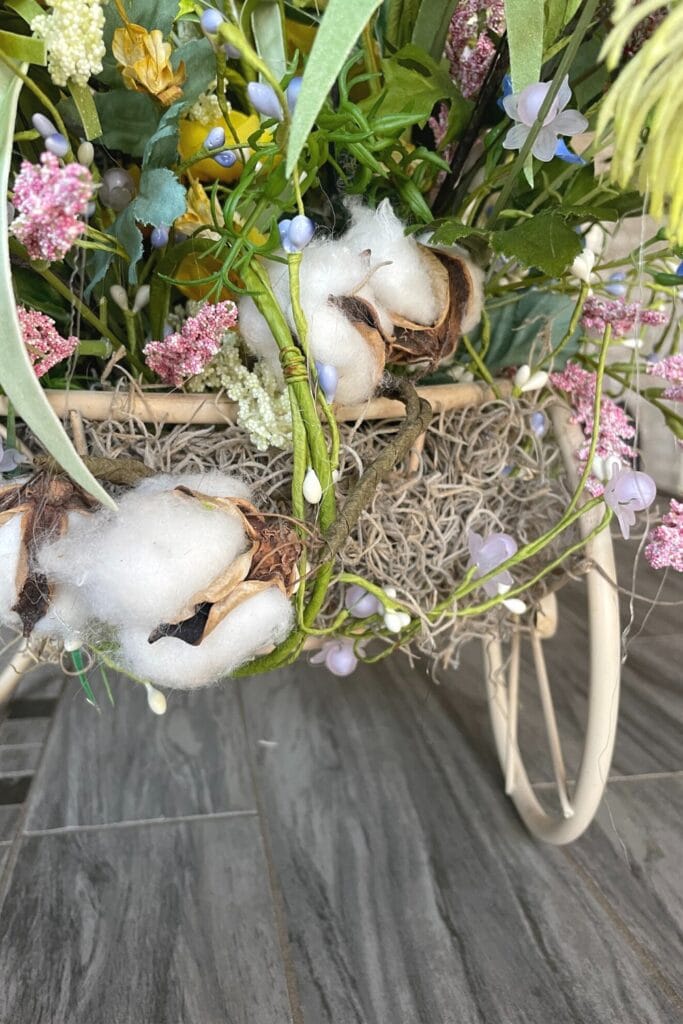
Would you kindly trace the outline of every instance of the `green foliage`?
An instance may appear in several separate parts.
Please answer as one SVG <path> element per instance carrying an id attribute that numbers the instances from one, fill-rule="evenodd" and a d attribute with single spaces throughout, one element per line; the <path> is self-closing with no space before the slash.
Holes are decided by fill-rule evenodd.
<path id="1" fill-rule="evenodd" d="M 60 297 L 49 289 L 45 282 L 37 275 L 28 268 L 20 266 L 14 266 L 12 272 L 14 290 L 18 300 L 22 305 L 42 311 L 53 319 L 61 327 L 66 328 L 69 324 L 71 313 L 64 305 Z"/>
<path id="2" fill-rule="evenodd" d="M 505 0 L 505 12 L 510 59 L 511 76 L 514 92 L 519 92 L 527 86 L 539 81 L 543 57 L 543 45 L 544 23 L 543 9 L 537 0 Z"/>
<path id="3" fill-rule="evenodd" d="M 385 0 L 382 15 L 385 41 L 394 49 L 398 50 L 411 40 L 412 29 L 414 25 L 421 6 L 421 0 Z"/>
<path id="4" fill-rule="evenodd" d="M 439 59 L 442 55 L 449 24 L 457 4 L 457 0 L 422 0 L 412 34 L 412 42 L 430 54 L 435 59 Z"/>
<path id="5" fill-rule="evenodd" d="M 60 422 L 50 406 L 32 367 L 23 340 L 16 312 L 8 245 L 7 204 L 3 201 L 0 205 L 0 318 L 3 328 L 0 344 L 0 384 L 19 415 L 47 450 L 73 478 L 80 485 L 109 507 L 113 507 L 113 502 L 87 469 L 73 447 Z M 0 179 L 3 195 L 7 189 L 11 160 L 15 114 L 21 82 L 5 65 L 0 65 Z"/>
<path id="6" fill-rule="evenodd" d="M 25 62 L 40 65 L 46 65 L 46 54 L 44 41 L 32 37 L 0 30 L 0 50 L 7 57 L 18 62 Z"/>
<path id="7" fill-rule="evenodd" d="M 534 216 L 507 230 L 495 231 L 490 234 L 489 241 L 494 251 L 509 258 L 517 260 L 526 267 L 537 268 L 551 277 L 558 276 L 563 273 L 581 251 L 581 242 L 575 231 L 567 225 L 560 211 L 549 210 Z"/>
<path id="8" fill-rule="evenodd" d="M 125 210 L 119 215 L 112 228 L 112 233 L 120 242 L 129 256 L 128 280 L 132 285 L 137 282 L 137 263 L 142 255 L 142 235 L 137 225 L 165 226 L 170 224 L 185 212 L 186 206 L 185 191 L 176 178 L 172 171 L 166 168 L 151 168 L 143 171 L 137 195 Z"/>
<path id="9" fill-rule="evenodd" d="M 291 125 L 286 156 L 286 172 L 289 177 L 306 143 L 307 138 L 323 105 L 349 54 L 366 24 L 380 5 L 381 0 L 330 0 L 317 33 L 306 67 L 300 92 Z"/>
<path id="10" fill-rule="evenodd" d="M 102 128 L 102 143 L 110 149 L 119 150 L 134 157 L 141 157 L 146 141 L 155 131 L 159 118 L 159 107 L 150 96 L 123 88 L 119 88 L 112 91 L 96 93 L 95 100 Z"/>
<path id="11" fill-rule="evenodd" d="M 566 334 L 575 306 L 575 299 L 571 296 L 562 295 L 543 290 L 531 289 L 515 296 L 513 300 L 489 309 L 491 332 L 490 343 L 487 352 L 482 354 L 488 370 L 495 372 L 507 366 L 515 366 L 531 362 L 557 346 Z M 555 362 L 555 368 L 560 368 L 577 352 L 580 333 L 578 329 Z M 481 327 L 471 338 L 478 349 L 481 345 Z"/>
<path id="12" fill-rule="evenodd" d="M 558 40 L 563 30 L 573 18 L 581 4 L 581 0 L 545 0 L 544 8 L 545 12 L 545 25 L 543 37 L 545 49 L 549 47 Z"/>
<path id="13" fill-rule="evenodd" d="M 418 47 L 411 44 L 404 47 L 390 58 L 381 61 L 384 80 L 384 89 L 378 113 L 382 116 L 408 113 L 414 116 L 414 122 L 423 125 L 430 115 L 434 106 L 439 100 L 448 99 L 468 110 L 469 106 L 451 80 L 448 71 Z"/>
<path id="14" fill-rule="evenodd" d="M 282 0 L 247 0 L 242 9 L 240 18 L 243 30 L 248 31 L 247 18 L 251 23 L 251 31 L 257 52 L 269 67 L 277 79 L 281 79 L 285 74 L 287 68 L 285 38 L 284 13 Z"/>

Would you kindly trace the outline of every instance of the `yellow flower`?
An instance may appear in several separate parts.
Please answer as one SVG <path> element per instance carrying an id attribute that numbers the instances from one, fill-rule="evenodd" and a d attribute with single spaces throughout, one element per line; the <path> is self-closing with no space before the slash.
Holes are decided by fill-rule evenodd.
<path id="1" fill-rule="evenodd" d="M 156 29 L 150 32 L 141 26 L 128 22 L 124 26 L 115 30 L 112 42 L 112 53 L 121 67 L 122 75 L 126 87 L 137 92 L 147 93 L 155 98 L 165 106 L 169 106 L 182 97 L 182 88 L 186 75 L 183 61 L 175 71 L 170 62 L 172 49 L 169 43 L 164 43 L 162 33 Z"/>
<path id="2" fill-rule="evenodd" d="M 179 128 L 179 151 L 181 159 L 185 160 L 202 147 L 208 133 L 215 128 L 222 128 L 225 133 L 225 148 L 231 148 L 234 139 L 229 127 L 221 115 L 214 115 L 209 122 L 205 120 L 180 119 Z M 234 150 L 238 161 L 229 168 L 222 167 L 215 160 L 208 158 L 192 165 L 190 169 L 192 176 L 204 181 L 220 180 L 227 183 L 237 180 L 240 176 L 244 166 L 240 150 Z M 258 131 L 260 121 L 257 115 L 247 115 L 238 111 L 231 111 L 230 117 L 240 145 L 246 146 L 248 138 Z M 271 138 L 264 135 L 264 140 Z"/>

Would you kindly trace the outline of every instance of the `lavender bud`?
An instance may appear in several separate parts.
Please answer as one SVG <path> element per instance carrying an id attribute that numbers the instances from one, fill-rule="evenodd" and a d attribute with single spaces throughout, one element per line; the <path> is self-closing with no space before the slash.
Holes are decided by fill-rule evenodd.
<path id="1" fill-rule="evenodd" d="M 56 156 L 61 158 L 65 156 L 69 149 L 69 144 L 65 136 L 58 132 L 56 132 L 45 139 L 45 148 Z"/>
<path id="2" fill-rule="evenodd" d="M 328 402 L 333 402 L 336 392 L 338 384 L 338 371 L 333 365 L 316 362 L 316 367 L 318 375 L 318 380 Z"/>
<path id="3" fill-rule="evenodd" d="M 226 43 L 223 48 L 225 55 L 227 59 L 239 59 L 241 56 L 241 51 L 236 47 L 230 43 Z"/>
<path id="4" fill-rule="evenodd" d="M 237 161 L 237 157 L 233 150 L 225 150 L 217 154 L 212 158 L 221 166 L 227 169 L 232 167 Z"/>
<path id="5" fill-rule="evenodd" d="M 532 431 L 537 437 L 542 438 L 547 432 L 549 424 L 547 416 L 541 411 L 534 411 L 530 417 L 530 424 Z"/>
<path id="6" fill-rule="evenodd" d="M 287 251 L 291 251 L 289 248 L 289 231 L 291 224 L 291 219 L 284 219 L 278 223 L 278 229 L 282 246 Z"/>
<path id="7" fill-rule="evenodd" d="M 47 138 L 57 133 L 56 127 L 47 117 L 39 113 L 37 113 L 32 116 L 32 124 L 36 131 L 45 138 Z"/>
<path id="8" fill-rule="evenodd" d="M 254 82 L 250 82 L 247 87 L 247 93 L 250 102 L 257 112 L 279 121 L 283 120 L 283 111 L 279 100 L 273 88 L 268 83 Z"/>
<path id="9" fill-rule="evenodd" d="M 200 20 L 200 25 L 203 32 L 208 35 L 215 35 L 220 26 L 225 20 L 221 12 L 214 8 L 207 8 L 202 13 Z"/>
<path id="10" fill-rule="evenodd" d="M 352 643 L 341 643 L 333 645 L 328 649 L 325 658 L 325 664 L 328 670 L 335 675 L 342 677 L 350 675 L 356 669 L 358 661 L 354 653 Z"/>
<path id="11" fill-rule="evenodd" d="M 345 596 L 345 606 L 353 617 L 358 618 L 365 618 L 381 612 L 382 608 L 381 602 L 373 595 L 368 592 L 361 586 L 355 584 L 347 589 Z"/>
<path id="12" fill-rule="evenodd" d="M 156 249 L 163 248 L 168 243 L 169 237 L 169 232 L 167 226 L 161 225 L 154 228 L 151 233 L 150 240 L 152 247 Z"/>
<path id="13" fill-rule="evenodd" d="M 307 246 L 311 240 L 315 231 L 315 223 L 308 217 L 304 215 L 297 215 L 292 219 L 288 233 L 290 245 L 294 251 L 300 250 Z"/>
<path id="14" fill-rule="evenodd" d="M 212 128 L 204 140 L 204 148 L 212 150 L 219 149 L 225 144 L 225 132 L 223 128 L 219 126 Z"/>
<path id="15" fill-rule="evenodd" d="M 295 76 L 290 82 L 285 92 L 288 106 L 291 113 L 293 113 L 297 102 L 303 80 L 301 76 Z"/>

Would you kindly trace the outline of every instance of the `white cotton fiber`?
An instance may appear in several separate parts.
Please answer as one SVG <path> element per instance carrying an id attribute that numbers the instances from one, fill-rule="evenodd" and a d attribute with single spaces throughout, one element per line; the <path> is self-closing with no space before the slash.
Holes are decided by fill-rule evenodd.
<path id="1" fill-rule="evenodd" d="M 177 638 L 163 637 L 151 645 L 148 641 L 149 631 L 138 628 L 121 629 L 119 634 L 120 650 L 117 658 L 123 667 L 142 680 L 171 688 L 188 689 L 204 686 L 218 681 L 265 649 L 282 641 L 292 629 L 294 617 L 292 605 L 277 587 L 262 591 L 239 605 L 196 648 Z"/>
<path id="2" fill-rule="evenodd" d="M 210 470 L 203 472 L 172 474 L 160 474 L 152 476 L 142 481 L 136 488 L 136 493 L 154 493 L 172 490 L 177 487 L 182 486 L 209 496 L 245 499 L 251 501 L 251 490 L 243 481 L 218 470 Z"/>
<path id="3" fill-rule="evenodd" d="M 250 296 L 245 296 L 238 302 L 240 334 L 254 354 L 269 363 L 279 379 L 284 379 L 279 358 L 279 349 L 267 323 Z M 287 265 L 270 260 L 265 260 L 262 265 L 267 272 L 278 303 L 284 312 L 289 308 L 289 278 Z"/>
<path id="4" fill-rule="evenodd" d="M 371 262 L 373 266 L 386 262 L 388 266 L 381 266 L 373 273 L 370 284 L 378 304 L 390 312 L 419 324 L 433 325 L 443 312 L 443 299 L 434 282 L 427 263 L 422 255 L 418 244 L 413 237 L 404 235 L 404 226 L 394 213 L 389 200 L 385 198 L 374 211 L 357 203 L 350 204 L 351 224 L 342 239 L 345 246 L 355 252 L 371 250 Z"/>
<path id="5" fill-rule="evenodd" d="M 442 252 L 447 255 L 459 257 L 466 265 L 472 287 L 472 292 L 466 310 L 461 314 L 460 333 L 465 334 L 472 330 L 480 321 L 483 304 L 484 274 L 482 269 L 472 262 L 467 253 L 461 248 L 454 246 L 431 245 L 428 247 L 437 252 Z"/>
<path id="6" fill-rule="evenodd" d="M 227 511 L 207 508 L 201 502 L 169 492 L 154 493 L 137 488 L 120 499 L 117 511 L 102 510 L 90 516 L 70 516 L 69 529 L 65 536 L 43 547 L 39 553 L 39 563 L 50 580 L 76 587 L 93 617 L 115 625 L 137 625 L 150 630 L 161 622 L 172 621 L 194 594 L 204 588 L 248 546 L 241 520 Z"/>
<path id="7" fill-rule="evenodd" d="M 21 540 L 22 514 L 13 516 L 0 527 L 0 624 L 17 628 L 21 626 L 19 616 L 11 610 L 17 599 L 16 578 L 19 563 Z"/>
<path id="8" fill-rule="evenodd" d="M 49 608 L 47 612 L 36 624 L 32 632 L 33 636 L 43 636 L 55 638 L 68 643 L 74 641 L 85 642 L 88 632 L 87 628 L 90 615 L 88 608 L 84 601 L 80 591 L 73 587 L 65 584 L 58 584 L 53 587 Z"/>

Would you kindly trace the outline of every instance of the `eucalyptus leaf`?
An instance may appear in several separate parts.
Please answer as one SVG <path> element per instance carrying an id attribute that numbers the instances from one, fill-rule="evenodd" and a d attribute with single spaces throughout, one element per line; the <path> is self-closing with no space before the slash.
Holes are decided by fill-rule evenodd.
<path id="1" fill-rule="evenodd" d="M 543 290 L 530 289 L 505 305 L 489 309 L 491 336 L 489 348 L 484 357 L 487 368 L 495 372 L 507 366 L 516 366 L 531 362 L 535 358 L 557 346 L 566 334 L 575 306 L 575 301 L 571 296 L 561 295 Z M 555 362 L 555 369 L 561 368 L 578 349 L 581 333 L 578 329 Z M 474 344 L 479 349 L 481 341 L 481 327 L 470 336 Z"/>
<path id="2" fill-rule="evenodd" d="M 44 447 L 77 483 L 108 507 L 115 508 L 115 504 L 88 470 L 78 455 L 49 403 L 32 367 L 22 336 L 15 304 L 8 240 L 7 204 L 3 201 L 0 205 L 0 319 L 3 329 L 0 339 L 0 384 L 15 410 Z M 6 65 L 0 65 L 0 180 L 3 195 L 7 192 L 10 169 L 15 115 L 21 81 Z"/>
<path id="3" fill-rule="evenodd" d="M 142 157 L 144 142 L 155 132 L 159 118 L 158 105 L 147 94 L 135 92 L 122 88 L 96 94 L 95 101 L 102 128 L 102 143 L 110 149 L 121 151 L 133 157 Z"/>
<path id="4" fill-rule="evenodd" d="M 561 275 L 581 251 L 581 242 L 576 232 L 566 224 L 561 214 L 557 211 L 547 211 L 534 216 L 507 230 L 491 232 L 490 243 L 495 252 L 518 261 L 526 267 L 534 267 L 552 277 Z"/>
<path id="5" fill-rule="evenodd" d="M 301 89 L 290 128 L 286 162 L 286 173 L 289 178 L 301 153 L 318 114 L 343 65 L 366 24 L 380 5 L 383 0 L 330 0 L 317 32 L 305 70 Z"/>
<path id="6" fill-rule="evenodd" d="M 216 79 L 216 65 L 212 46 L 208 39 L 191 39 L 175 49 L 172 58 L 172 64 L 175 69 L 181 61 L 185 64 L 186 80 L 182 88 L 182 103 L 185 108 L 194 103 L 201 94 L 207 91 L 208 87 Z"/>

